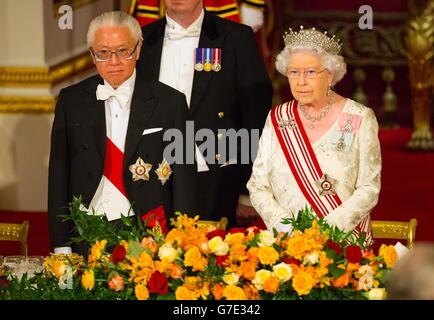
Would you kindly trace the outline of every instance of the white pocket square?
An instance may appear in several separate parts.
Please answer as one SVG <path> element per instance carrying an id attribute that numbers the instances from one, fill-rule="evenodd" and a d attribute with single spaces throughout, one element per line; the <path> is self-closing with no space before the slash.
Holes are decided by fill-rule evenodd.
<path id="1" fill-rule="evenodd" d="M 162 128 L 148 128 L 150 129 L 145 129 L 142 134 L 143 135 L 145 135 L 161 131 L 162 130 L 164 129 Z"/>

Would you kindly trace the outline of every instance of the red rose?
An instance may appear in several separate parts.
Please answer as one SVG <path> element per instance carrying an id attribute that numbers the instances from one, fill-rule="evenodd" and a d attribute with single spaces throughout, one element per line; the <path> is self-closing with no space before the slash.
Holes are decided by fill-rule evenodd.
<path id="1" fill-rule="evenodd" d="M 295 264 L 296 266 L 300 266 L 300 261 L 297 260 L 292 258 L 286 257 L 284 258 L 282 258 L 282 262 L 286 263 L 287 264 Z"/>
<path id="2" fill-rule="evenodd" d="M 116 264 L 124 260 L 126 255 L 126 251 L 123 245 L 116 245 L 113 251 L 112 256 L 112 262 Z"/>
<path id="3" fill-rule="evenodd" d="M 327 247 L 330 249 L 334 250 L 338 255 L 341 254 L 342 251 L 340 246 L 337 243 L 330 240 L 328 240 L 327 243 Z"/>
<path id="4" fill-rule="evenodd" d="M 224 255 L 222 256 L 216 256 L 216 264 L 219 266 L 224 266 L 224 264 L 229 257 L 227 256 L 229 255 Z"/>
<path id="5" fill-rule="evenodd" d="M 247 231 L 246 228 L 231 228 L 229 231 L 229 233 L 233 234 L 236 233 L 241 233 L 246 234 Z"/>
<path id="6" fill-rule="evenodd" d="M 223 240 L 225 237 L 226 233 L 225 231 L 220 229 L 215 229 L 217 230 L 212 231 L 208 233 L 207 232 L 206 238 L 207 236 L 208 240 L 210 240 L 215 237 L 218 236 L 220 236 Z"/>
<path id="7" fill-rule="evenodd" d="M 346 247 L 345 252 L 345 258 L 351 263 L 360 263 L 362 260 L 362 253 L 360 247 L 359 247 L 355 245 L 351 245 L 351 246 Z"/>
<path id="8" fill-rule="evenodd" d="M 164 295 L 168 293 L 168 282 L 166 276 L 162 273 L 158 271 L 154 271 L 156 272 L 153 272 L 148 282 L 148 286 L 150 294 L 151 293 L 156 293 L 162 295 Z"/>

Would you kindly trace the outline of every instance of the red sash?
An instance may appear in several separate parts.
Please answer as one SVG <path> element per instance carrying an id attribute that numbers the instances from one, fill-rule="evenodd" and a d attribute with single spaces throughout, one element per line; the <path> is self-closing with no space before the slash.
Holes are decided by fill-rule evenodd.
<path id="1" fill-rule="evenodd" d="M 319 218 L 325 217 L 343 203 L 337 193 L 327 192 L 321 195 L 322 191 L 327 190 L 330 185 L 333 184 L 333 179 L 328 178 L 327 174 L 323 173 L 303 126 L 297 110 L 298 101 L 294 100 L 285 104 L 273 108 L 271 112 L 271 120 L 277 137 L 283 152 L 293 175 L 302 193 Z M 370 242 L 370 219 L 368 214 L 356 227 L 353 233 L 358 238 L 363 231 L 367 234 L 367 241 Z"/>

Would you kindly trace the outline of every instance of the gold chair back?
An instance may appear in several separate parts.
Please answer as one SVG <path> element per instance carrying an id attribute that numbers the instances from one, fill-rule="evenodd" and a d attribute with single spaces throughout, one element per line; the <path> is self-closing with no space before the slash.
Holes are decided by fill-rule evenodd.
<path id="1" fill-rule="evenodd" d="M 200 220 L 198 221 L 198 225 L 209 225 L 214 226 L 219 229 L 226 230 L 226 228 L 228 224 L 228 220 L 226 217 L 222 217 L 220 221 L 202 220 Z"/>
<path id="2" fill-rule="evenodd" d="M 27 220 L 20 224 L 12 223 L 0 223 L 0 241 L 16 241 L 20 242 L 20 254 L 27 256 L 28 254 L 28 245 L 27 240 L 28 242 L 29 221 Z"/>
<path id="3" fill-rule="evenodd" d="M 371 226 L 374 239 L 395 239 L 406 240 L 407 247 L 411 248 L 414 244 L 416 232 L 417 222 L 416 218 L 412 218 L 408 221 L 391 221 L 371 220 Z"/>

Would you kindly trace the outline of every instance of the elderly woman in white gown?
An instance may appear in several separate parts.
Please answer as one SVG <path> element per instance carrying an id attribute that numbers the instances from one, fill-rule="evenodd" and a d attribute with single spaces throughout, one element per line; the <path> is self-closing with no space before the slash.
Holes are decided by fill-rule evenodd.
<path id="1" fill-rule="evenodd" d="M 355 236 L 365 235 L 368 243 L 372 240 L 370 229 L 370 212 L 377 203 L 380 189 L 381 156 L 378 135 L 378 125 L 373 110 L 333 91 L 332 87 L 343 78 L 346 71 L 346 65 L 340 53 L 341 45 L 336 39 L 314 29 L 305 29 L 301 27 L 300 31 L 294 33 L 291 29 L 284 35 L 285 47 L 276 58 L 276 69 L 282 74 L 288 77 L 289 84 L 294 100 L 275 106 L 269 113 L 259 144 L 259 149 L 247 187 L 250 193 L 251 202 L 269 229 L 274 228 L 283 231 L 288 231 L 288 226 L 281 223 L 283 218 L 296 217 L 297 213 L 306 206 L 311 207 L 318 216 L 346 231 L 352 231 Z"/>

